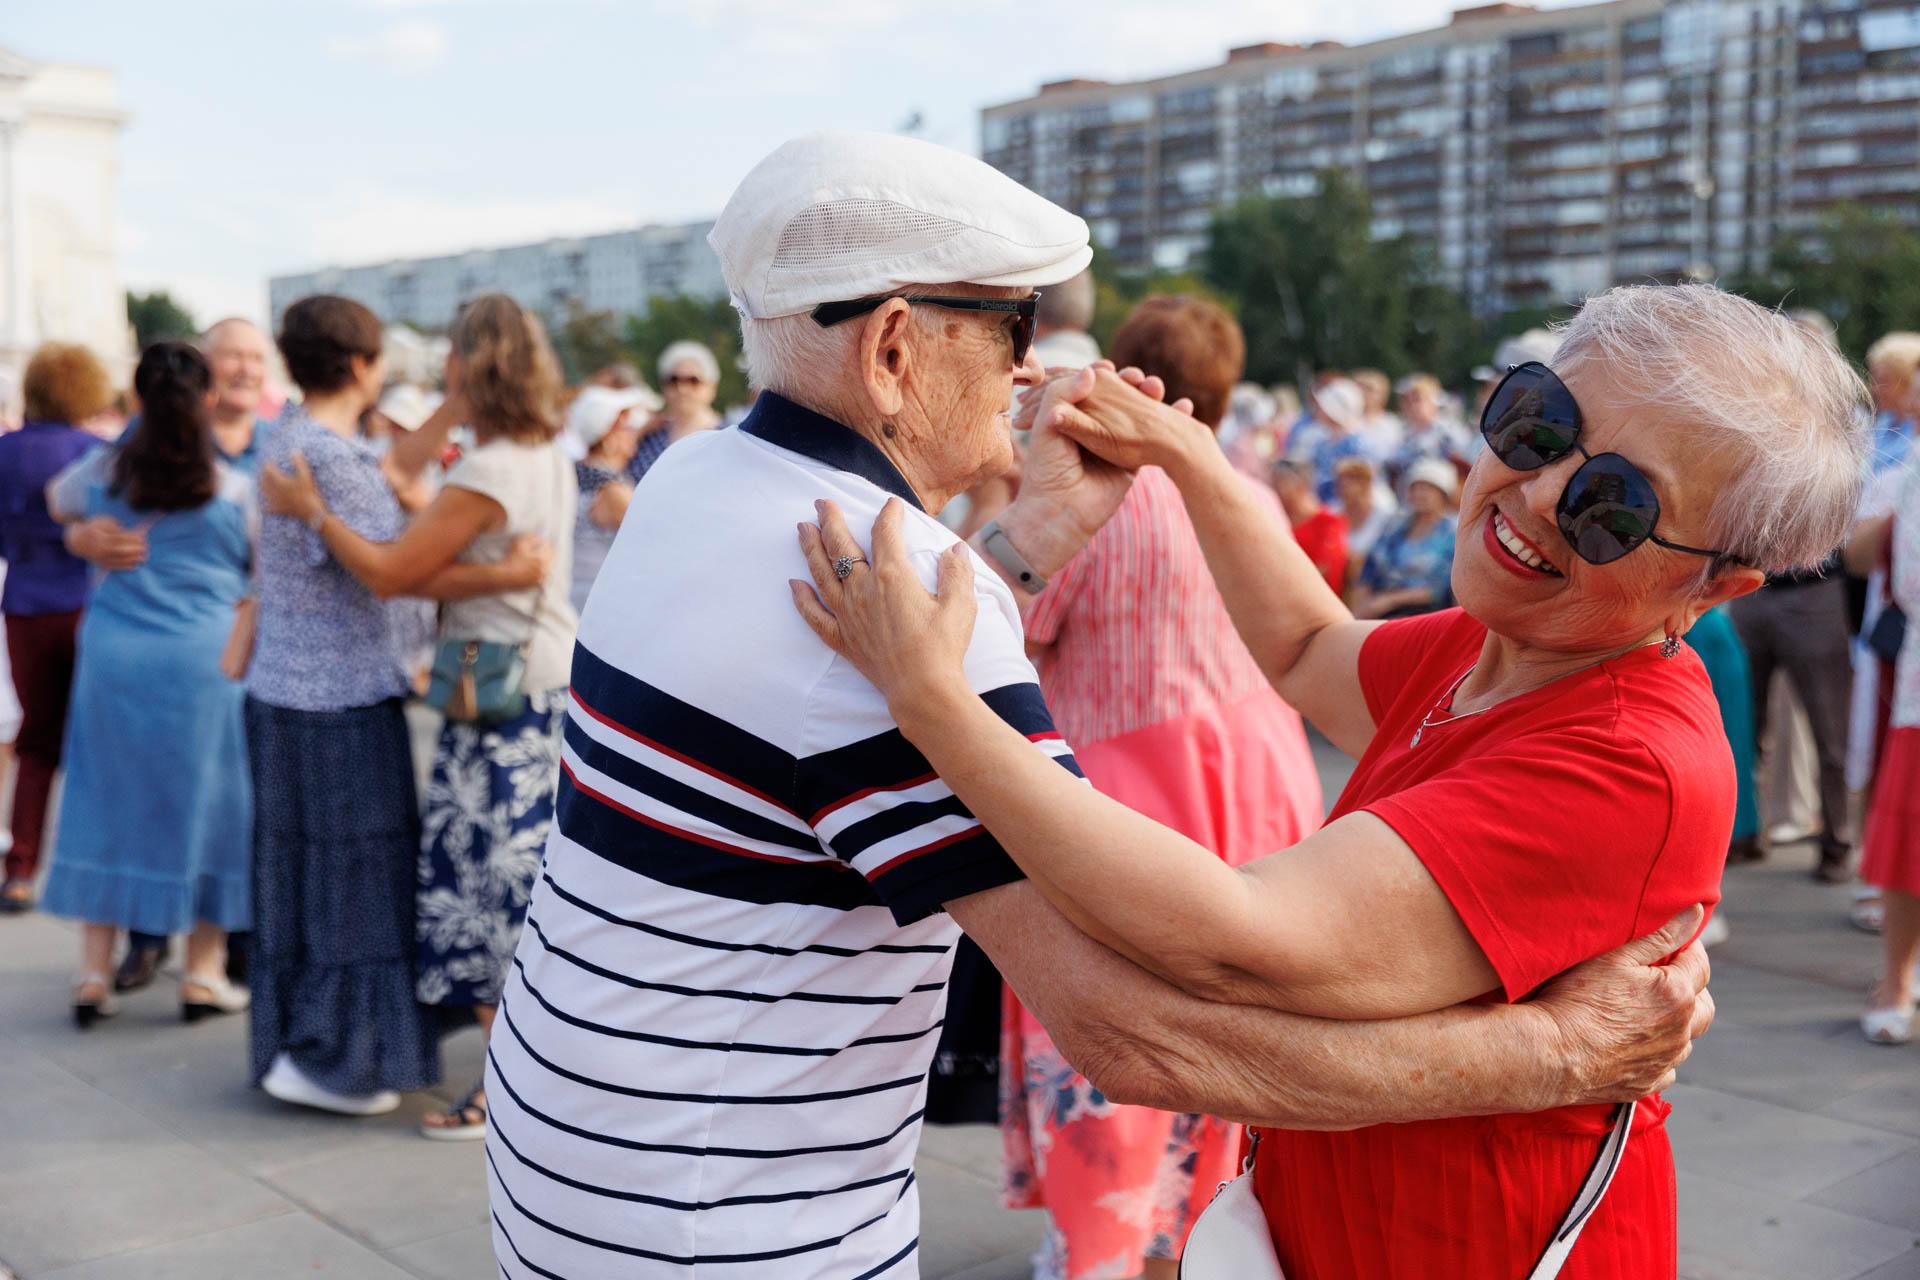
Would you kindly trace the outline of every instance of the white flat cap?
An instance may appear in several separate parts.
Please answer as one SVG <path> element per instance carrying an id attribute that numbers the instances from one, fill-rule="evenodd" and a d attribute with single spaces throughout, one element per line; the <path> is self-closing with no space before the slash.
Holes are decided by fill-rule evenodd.
<path id="1" fill-rule="evenodd" d="M 734 306 L 749 318 L 762 319 L 807 312 L 822 302 L 857 299 L 910 286 L 962 282 L 985 285 L 1041 287 L 1070 279 L 1091 262 L 1087 223 L 975 158 L 930 143 L 894 135 L 840 132 L 809 135 L 783 144 L 754 167 L 731 196 L 707 238 L 719 258 Z"/>

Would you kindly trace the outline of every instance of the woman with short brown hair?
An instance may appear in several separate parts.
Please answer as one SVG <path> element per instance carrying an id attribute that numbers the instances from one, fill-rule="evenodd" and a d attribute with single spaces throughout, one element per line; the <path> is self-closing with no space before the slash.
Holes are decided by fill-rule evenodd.
<path id="1" fill-rule="evenodd" d="M 502 562 L 522 539 L 541 538 L 553 552 L 539 581 L 448 603 L 441 610 L 435 680 L 449 700 L 423 811 L 424 839 L 418 850 L 416 992 L 423 1004 L 471 1013 L 488 1028 L 525 913 L 550 821 L 576 617 L 570 602 L 572 537 L 578 493 L 573 465 L 556 444 L 562 378 L 539 318 L 505 295 L 489 294 L 469 301 L 454 322 L 446 371 L 447 402 L 440 411 L 472 426 L 477 442 L 447 474 L 439 494 L 404 532 L 382 538 L 329 518 L 327 499 L 297 458 L 293 477 L 266 468 L 260 481 L 268 509 L 296 516 L 318 528 L 328 550 L 357 579 L 378 595 L 412 594 L 420 581 L 444 570 Z M 485 645 L 520 659 L 507 707 L 467 716 L 455 705 L 450 657 Z M 485 1134 L 486 1102 L 478 1086 L 456 1106 L 426 1118 L 422 1135 L 438 1139 L 479 1139 Z"/>
<path id="2" fill-rule="evenodd" d="M 398 1092 L 427 1086 L 438 1079 L 436 1027 L 417 1005 L 412 959 L 420 820 L 403 700 L 411 690 L 410 628 L 387 605 L 396 594 L 450 600 L 536 583 L 546 568 L 538 556 L 485 565 L 450 564 L 471 533 L 445 532 L 446 507 L 471 497 L 463 517 L 476 529 L 486 520 L 485 500 L 460 490 L 416 521 L 406 536 L 437 539 L 444 552 L 368 582 L 350 551 L 401 537 L 405 518 L 395 490 L 409 486 L 443 443 L 461 408 L 459 398 L 382 454 L 359 437 L 360 419 L 379 399 L 384 374 L 380 323 L 369 309 L 344 297 L 316 296 L 293 302 L 283 317 L 279 345 L 304 400 L 286 411 L 267 439 L 260 475 L 263 487 L 291 465 L 314 504 L 296 519 L 266 518 L 260 533 L 258 634 L 248 675 L 247 739 L 256 799 L 252 1078 L 276 1099 L 346 1114 L 375 1114 L 398 1106 Z"/>

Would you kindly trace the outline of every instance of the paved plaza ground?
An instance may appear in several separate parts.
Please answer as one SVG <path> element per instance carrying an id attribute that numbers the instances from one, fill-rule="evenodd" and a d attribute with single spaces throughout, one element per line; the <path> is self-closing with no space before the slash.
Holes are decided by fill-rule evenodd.
<path id="1" fill-rule="evenodd" d="M 391 1116 L 355 1121 L 287 1108 L 244 1085 L 245 1018 L 182 1026 L 170 982 L 126 1000 L 121 1017 L 83 1036 L 69 1024 L 65 996 L 77 944 L 68 924 L 36 916 L 0 920 L 0 1260 L 24 1280 L 261 1280 L 282 1277 L 473 1280 L 497 1274 L 491 1261 L 479 1145 L 426 1143 L 413 1135 L 421 1112 L 441 1099 L 419 1095 Z M 1720 1021 L 1682 1073 L 1671 1126 L 1681 1172 L 1681 1275 L 1692 1280 L 1920 1280 L 1920 1045 L 1887 1050 L 1863 1042 L 1854 1021 L 1873 972 L 1878 942 L 1845 925 L 1846 892 L 1810 882 L 1811 849 L 1787 849 L 1766 865 L 1730 873 L 1726 890 L 1734 937 L 1714 955 Z M 1019 1280 L 1039 1231 L 1038 1215 L 997 1208 L 998 1137 L 987 1128 L 928 1130 L 918 1163 L 925 1227 L 922 1272 L 930 1280 Z M 448 1042 L 448 1081 L 462 1087 L 479 1074 L 480 1044 L 471 1031 Z"/>

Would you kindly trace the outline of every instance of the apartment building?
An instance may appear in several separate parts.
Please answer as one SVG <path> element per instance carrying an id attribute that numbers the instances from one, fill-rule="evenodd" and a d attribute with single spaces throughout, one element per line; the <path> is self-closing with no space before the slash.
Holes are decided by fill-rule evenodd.
<path id="1" fill-rule="evenodd" d="M 446 328 L 461 301 L 484 292 L 505 292 L 555 325 L 572 309 L 641 314 L 656 295 L 723 296 L 726 290 L 718 261 L 705 241 L 712 222 L 656 225 L 599 235 L 555 239 L 533 244 L 277 276 L 269 281 L 270 308 L 276 326 L 287 305 L 299 297 L 320 292 L 340 294 L 363 302 L 387 321 L 431 329 Z"/>
<path id="2" fill-rule="evenodd" d="M 981 153 L 992 165 L 1087 218 L 1109 260 L 1124 268 L 1182 268 L 1204 246 L 1213 209 L 1245 195 L 1307 195 L 1325 168 L 1348 169 L 1370 192 L 1376 236 L 1404 234 L 1428 245 L 1441 274 L 1483 314 L 1562 302 L 1622 280 L 1720 275 L 1759 265 L 1781 231 L 1811 228 L 1832 205 L 1849 200 L 1920 217 L 1920 7 L 1909 0 L 1613 0 L 1563 9 L 1497 3 L 1457 11 L 1448 26 L 1355 46 L 1262 44 L 1232 49 L 1223 64 L 1149 81 L 1119 84 L 1077 78 L 1043 86 L 1037 96 L 983 110 Z"/>

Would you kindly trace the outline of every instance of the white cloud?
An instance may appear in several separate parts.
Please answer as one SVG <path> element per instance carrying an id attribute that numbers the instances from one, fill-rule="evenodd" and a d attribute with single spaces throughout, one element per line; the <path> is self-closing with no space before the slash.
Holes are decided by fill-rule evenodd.
<path id="1" fill-rule="evenodd" d="M 446 29 L 439 23 L 424 19 L 409 19 L 392 23 L 368 35 L 329 40 L 327 50 L 337 56 L 373 62 L 396 72 L 413 74 L 433 69 L 445 61 L 450 42 Z"/>

